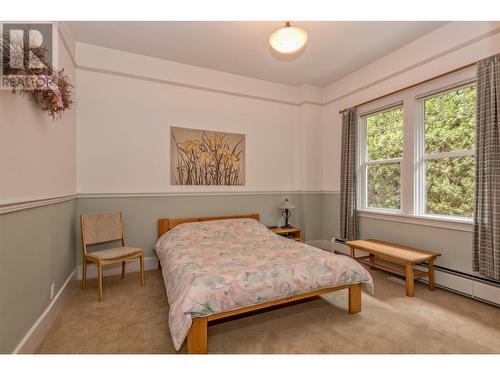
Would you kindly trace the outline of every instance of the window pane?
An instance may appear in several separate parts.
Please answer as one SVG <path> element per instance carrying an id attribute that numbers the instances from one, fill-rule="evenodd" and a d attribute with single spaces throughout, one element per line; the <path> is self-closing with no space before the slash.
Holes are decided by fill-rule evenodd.
<path id="1" fill-rule="evenodd" d="M 426 153 L 436 153 L 463 150 L 470 150 L 474 148 L 475 142 L 475 109 L 476 91 L 475 87 L 468 87 L 458 90 L 447 92 L 424 101 L 425 149 Z"/>
<path id="2" fill-rule="evenodd" d="M 403 153 L 403 107 L 398 107 L 393 109 L 367 117 L 367 126 L 368 160 L 375 160 L 402 157 Z"/>
<path id="3" fill-rule="evenodd" d="M 472 217 L 474 204 L 474 187 L 475 181 L 474 173 L 475 169 L 474 162 L 474 157 L 470 156 L 465 157 L 447 158 L 426 161 L 426 190 L 427 194 L 426 213 L 433 214 Z"/>
<path id="4" fill-rule="evenodd" d="M 390 163 L 386 164 L 368 165 L 367 182 L 367 187 L 368 191 L 367 202 L 368 207 L 377 208 L 381 208 L 400 209 L 401 172 L 400 167 L 400 163 Z"/>

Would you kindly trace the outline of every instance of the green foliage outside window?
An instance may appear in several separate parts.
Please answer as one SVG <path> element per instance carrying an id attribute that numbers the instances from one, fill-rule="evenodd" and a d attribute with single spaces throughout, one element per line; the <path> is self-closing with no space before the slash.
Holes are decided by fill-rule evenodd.
<path id="1" fill-rule="evenodd" d="M 403 156 L 403 107 L 398 107 L 393 109 L 367 117 L 367 152 L 368 160 L 381 160 L 395 158 L 399 158 Z M 396 163 L 369 165 L 367 175 L 368 199 L 367 203 L 368 207 L 381 208 L 400 209 L 401 173 L 400 162 Z"/>
<path id="2" fill-rule="evenodd" d="M 424 116 L 424 137 L 426 154 L 436 154 L 456 151 L 473 150 L 475 143 L 475 114 L 476 88 L 472 86 L 447 92 L 424 100 L 423 106 Z M 433 214 L 472 217 L 473 213 L 475 172 L 473 156 L 458 156 L 426 160 L 425 165 L 426 213 Z M 403 107 L 398 107 L 366 117 L 367 129 L 367 161 L 401 158 L 403 154 Z M 367 176 L 367 207 L 400 209 L 401 177 L 400 162 L 368 165 Z"/>
<path id="3" fill-rule="evenodd" d="M 427 154 L 475 149 L 475 113 L 476 91 L 475 87 L 467 87 L 462 89 L 451 91 L 424 101 L 425 150 Z M 475 169 L 473 156 L 466 156 L 426 160 L 426 213 L 433 214 L 472 217 L 474 204 Z"/>
<path id="4" fill-rule="evenodd" d="M 403 156 L 403 107 L 398 107 L 393 109 L 367 117 L 367 129 L 368 151 L 368 160 L 377 160 L 395 158 Z"/>
<path id="5" fill-rule="evenodd" d="M 467 156 L 466 157 L 444 158 L 426 161 L 426 192 L 427 196 L 426 205 L 426 213 L 433 214 L 472 217 L 474 205 L 474 181 L 475 161 L 473 156 Z"/>
<path id="6" fill-rule="evenodd" d="M 400 163 L 391 163 L 387 164 L 368 165 L 368 199 L 367 203 L 368 207 L 377 208 L 381 208 L 400 209 L 400 192 L 401 182 Z"/>

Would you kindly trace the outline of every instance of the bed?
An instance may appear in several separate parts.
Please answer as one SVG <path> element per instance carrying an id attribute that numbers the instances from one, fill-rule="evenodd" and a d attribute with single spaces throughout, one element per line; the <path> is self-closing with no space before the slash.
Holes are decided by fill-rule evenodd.
<path id="1" fill-rule="evenodd" d="M 209 322 L 307 299 L 342 289 L 349 289 L 348 310 L 351 315 L 361 311 L 361 285 L 373 288 L 372 278 L 365 268 L 349 257 L 333 254 L 302 243 L 284 238 L 274 233 L 260 223 L 258 214 L 238 216 L 158 220 L 158 240 L 155 247 L 161 267 L 169 304 L 169 326 L 175 349 L 179 350 L 187 336 L 187 353 L 207 353 L 207 330 Z"/>

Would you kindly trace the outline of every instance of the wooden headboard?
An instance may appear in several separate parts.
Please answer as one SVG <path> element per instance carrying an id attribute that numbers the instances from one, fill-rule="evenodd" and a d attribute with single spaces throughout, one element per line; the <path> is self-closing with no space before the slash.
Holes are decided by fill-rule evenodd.
<path id="1" fill-rule="evenodd" d="M 260 221 L 260 214 L 254 213 L 256 214 L 238 215 L 228 216 L 206 217 L 185 218 L 181 219 L 176 219 L 162 218 L 158 219 L 158 238 L 160 237 L 174 227 L 180 224 L 191 222 L 198 222 L 216 220 L 247 218 L 256 219 L 254 220 Z"/>

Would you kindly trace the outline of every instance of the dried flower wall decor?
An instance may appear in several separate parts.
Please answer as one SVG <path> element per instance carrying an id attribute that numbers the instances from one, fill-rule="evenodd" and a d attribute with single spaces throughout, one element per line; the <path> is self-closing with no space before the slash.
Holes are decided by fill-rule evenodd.
<path id="1" fill-rule="evenodd" d="M 11 44 L 5 36 L 0 35 L 0 50 L 3 56 L 2 73 L 2 86 L 11 88 L 12 94 L 28 95 L 42 111 L 47 112 L 52 119 L 60 118 L 65 110 L 70 108 L 73 103 L 71 98 L 73 85 L 70 82 L 68 77 L 64 73 L 64 69 L 56 69 L 48 62 L 46 57 L 47 51 L 43 48 L 30 48 L 22 49 L 15 45 Z M 38 65 L 33 67 L 29 64 L 10 64 L 11 60 L 18 59 L 21 61 L 29 61 L 34 58 L 29 54 L 33 54 L 39 61 Z M 17 66 L 17 68 L 11 68 L 11 65 Z"/>
<path id="2" fill-rule="evenodd" d="M 171 185 L 245 185 L 245 135 L 223 132 L 171 127 Z"/>

